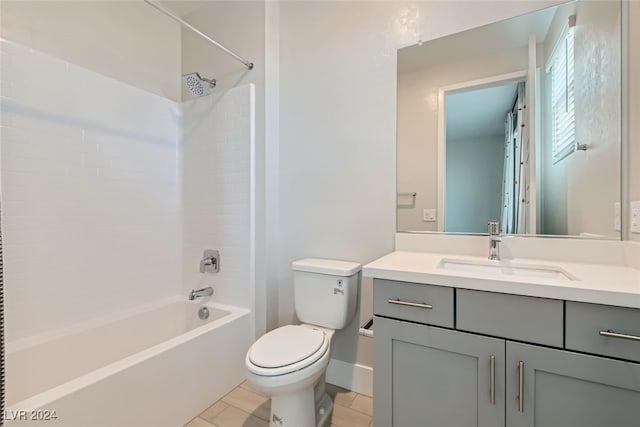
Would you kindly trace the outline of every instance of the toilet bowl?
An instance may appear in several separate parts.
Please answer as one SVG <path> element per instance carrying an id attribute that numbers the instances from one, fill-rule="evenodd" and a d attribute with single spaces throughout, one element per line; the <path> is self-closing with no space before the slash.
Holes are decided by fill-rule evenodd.
<path id="1" fill-rule="evenodd" d="M 246 355 L 247 379 L 255 388 L 271 397 L 270 427 L 321 427 L 330 416 L 333 408 L 333 403 L 325 390 L 325 374 L 331 355 L 331 343 L 335 330 L 344 328 L 353 318 L 358 291 L 360 264 L 342 261 L 317 259 L 304 259 L 293 262 L 296 312 L 303 324 L 283 326 L 265 334 L 252 345 Z"/>
<path id="2" fill-rule="evenodd" d="M 277 329 L 261 338 L 255 343 L 247 354 L 245 361 L 248 371 L 247 379 L 258 389 L 272 398 L 270 422 L 272 426 L 314 426 L 321 426 L 332 412 L 332 403 L 324 388 L 324 375 L 330 359 L 330 348 L 333 331 L 321 330 L 310 325 L 289 325 Z"/>

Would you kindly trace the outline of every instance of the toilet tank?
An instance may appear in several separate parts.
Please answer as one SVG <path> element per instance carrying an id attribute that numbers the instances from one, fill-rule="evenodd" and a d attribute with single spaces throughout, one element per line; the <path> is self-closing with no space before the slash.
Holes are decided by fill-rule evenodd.
<path id="1" fill-rule="evenodd" d="M 345 328 L 352 319 L 356 311 L 361 265 L 353 262 L 326 259 L 310 258 L 297 260 L 292 263 L 294 286 L 295 307 L 297 316 L 301 322 L 336 330 Z"/>

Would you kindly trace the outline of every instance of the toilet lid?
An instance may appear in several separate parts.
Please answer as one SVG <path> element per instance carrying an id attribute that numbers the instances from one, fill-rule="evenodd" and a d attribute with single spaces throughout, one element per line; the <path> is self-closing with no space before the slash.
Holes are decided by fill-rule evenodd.
<path id="1" fill-rule="evenodd" d="M 287 325 L 276 329 L 266 334 L 256 341 L 251 348 L 249 354 L 249 359 L 254 365 L 265 368 L 279 368 L 299 362 L 309 357 L 318 351 L 323 345 L 326 339 L 325 334 L 319 330 L 299 326 Z"/>

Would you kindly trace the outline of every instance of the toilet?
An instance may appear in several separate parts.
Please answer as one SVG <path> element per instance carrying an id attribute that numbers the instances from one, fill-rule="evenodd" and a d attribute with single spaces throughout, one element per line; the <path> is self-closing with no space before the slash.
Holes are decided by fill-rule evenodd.
<path id="1" fill-rule="evenodd" d="M 357 263 L 327 259 L 307 258 L 292 262 L 296 314 L 303 324 L 283 326 L 265 334 L 252 345 L 246 355 L 247 379 L 255 388 L 271 397 L 270 427 L 321 427 L 331 414 L 333 403 L 325 390 L 325 373 L 331 354 L 331 343 L 334 331 L 345 328 L 351 321 L 356 311 L 361 265 Z"/>

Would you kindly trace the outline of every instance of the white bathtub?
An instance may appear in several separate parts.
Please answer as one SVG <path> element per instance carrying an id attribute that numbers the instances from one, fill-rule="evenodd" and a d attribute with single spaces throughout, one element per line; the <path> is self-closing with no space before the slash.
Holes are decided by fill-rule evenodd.
<path id="1" fill-rule="evenodd" d="M 54 425 L 80 427 L 180 427 L 242 381 L 245 377 L 244 356 L 250 345 L 250 310 L 213 303 L 187 301 L 185 297 L 173 297 L 136 310 L 104 318 L 68 329 L 7 343 L 7 408 L 3 417 L 8 426 Z M 205 304 L 211 313 L 207 320 L 199 320 L 197 312 Z"/>

